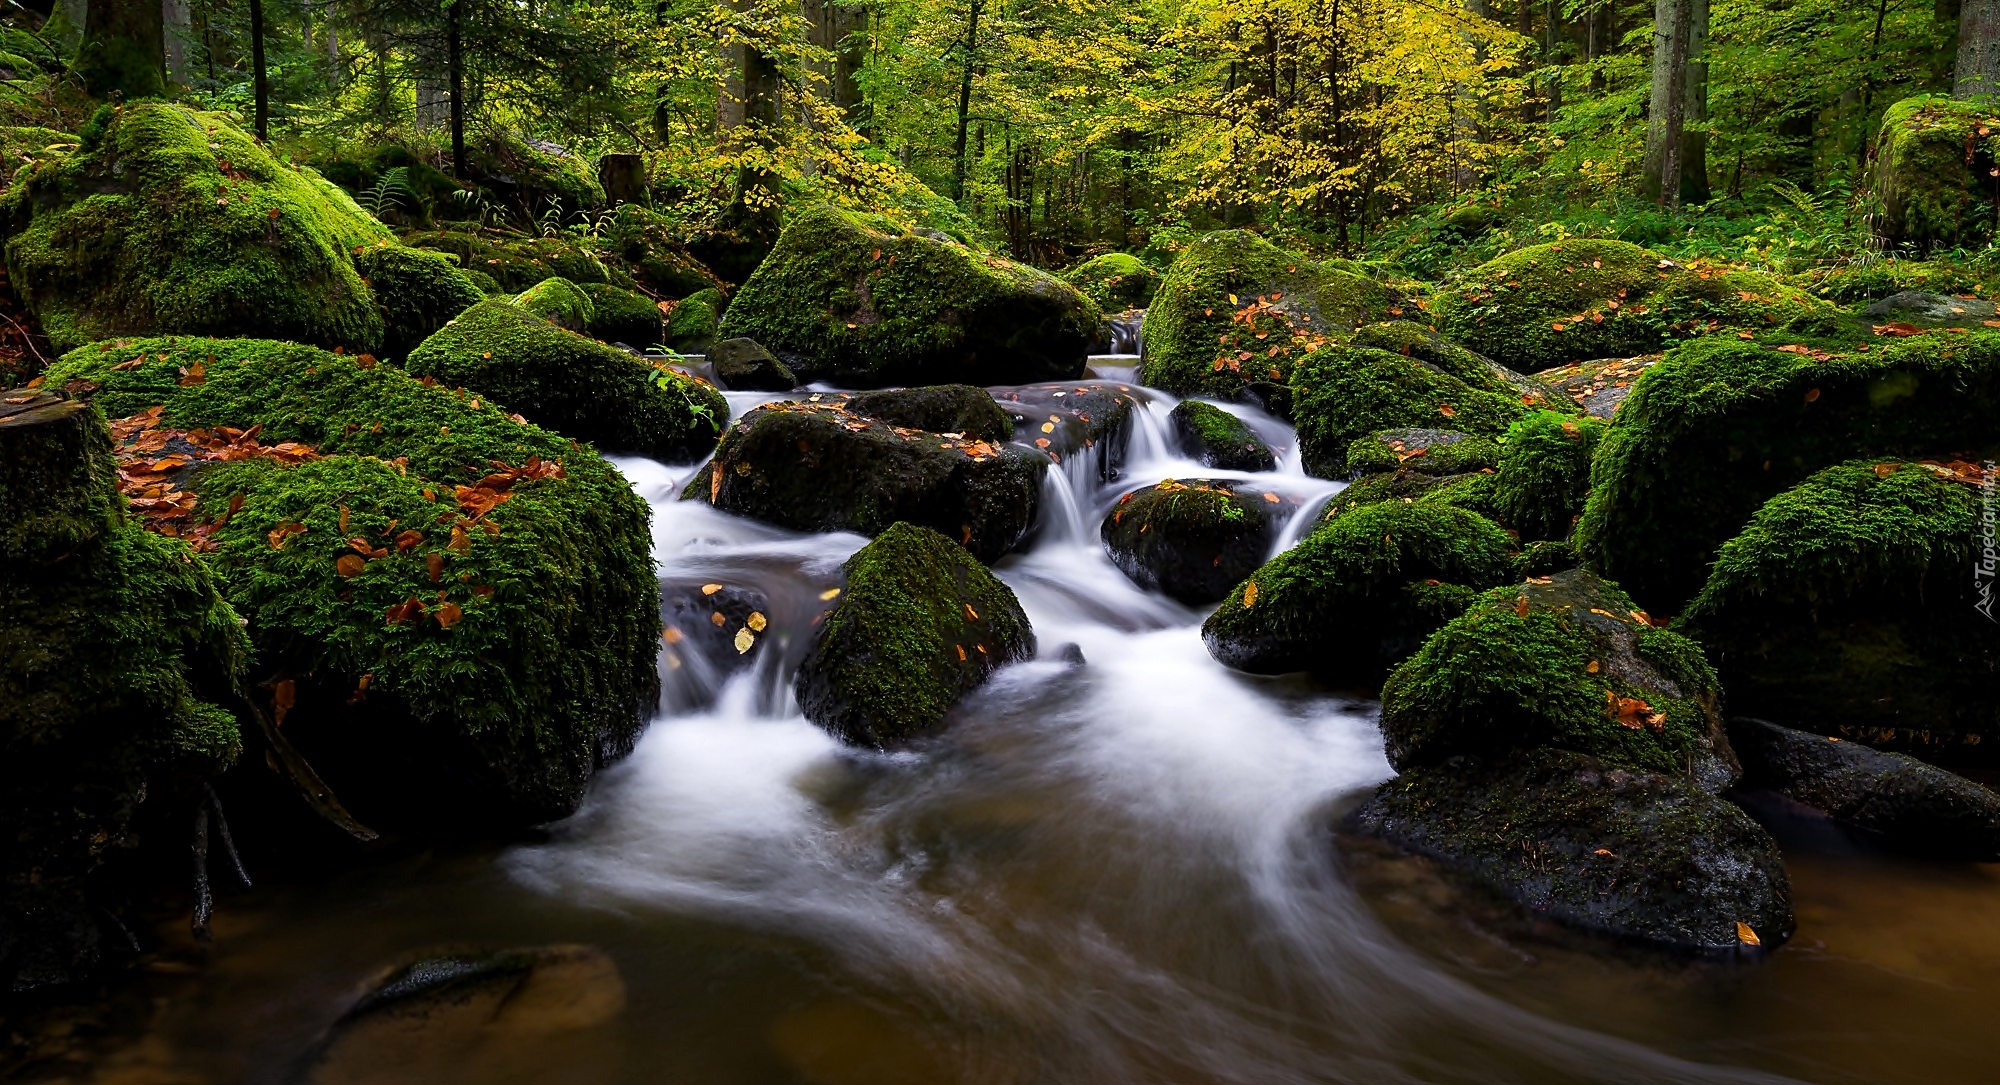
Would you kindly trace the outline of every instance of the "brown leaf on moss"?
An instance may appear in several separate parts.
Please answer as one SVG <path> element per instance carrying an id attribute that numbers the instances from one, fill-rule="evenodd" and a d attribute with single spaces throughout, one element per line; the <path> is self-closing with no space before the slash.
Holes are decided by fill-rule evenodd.
<path id="1" fill-rule="evenodd" d="M 447 601 L 441 605 L 433 612 L 433 616 L 443 629 L 449 629 L 463 617 L 463 610 L 457 603 Z"/>
<path id="2" fill-rule="evenodd" d="M 366 569 L 366 562 L 361 556 L 354 554 L 346 554 L 339 557 L 336 562 L 336 570 L 340 576 L 350 578 L 358 575 Z"/>

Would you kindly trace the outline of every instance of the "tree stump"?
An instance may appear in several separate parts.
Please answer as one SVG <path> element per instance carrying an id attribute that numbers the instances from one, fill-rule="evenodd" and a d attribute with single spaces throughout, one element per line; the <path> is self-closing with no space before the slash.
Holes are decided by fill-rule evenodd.
<path id="1" fill-rule="evenodd" d="M 608 153 L 599 157 L 598 174 L 608 202 L 612 206 L 629 202 L 644 202 L 648 191 L 646 166 L 642 156 L 634 153 Z"/>
<path id="2" fill-rule="evenodd" d="M 38 565 L 60 557 L 99 536 L 116 519 L 117 497 L 108 426 L 90 404 L 47 391 L 19 389 L 0 394 L 0 562 L 9 567 L 24 560 Z"/>

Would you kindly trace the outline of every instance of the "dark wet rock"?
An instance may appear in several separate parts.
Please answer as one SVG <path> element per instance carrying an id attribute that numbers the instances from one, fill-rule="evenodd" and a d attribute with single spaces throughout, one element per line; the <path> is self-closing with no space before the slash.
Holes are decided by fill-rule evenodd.
<path id="1" fill-rule="evenodd" d="M 1916 290 L 1906 290 L 1874 302 L 1863 311 L 1863 315 L 1875 321 L 1886 322 L 1898 321 L 1924 326 L 1966 326 L 1993 319 L 2000 307 L 1990 300 L 1954 297 Z"/>
<path id="2" fill-rule="evenodd" d="M 848 744 L 880 748 L 900 743 L 937 729 L 956 700 L 980 685 L 1001 665 L 1035 655 L 1034 633 L 1011 590 L 962 547 L 932 530 L 898 522 L 853 556 L 844 567 L 845 583 L 797 673 L 795 691 L 805 717 Z"/>
<path id="3" fill-rule="evenodd" d="M 1498 526 L 1474 513 L 1446 505 L 1384 502 L 1353 510 L 1320 527 L 1298 545 L 1261 566 L 1229 594 L 1202 627 L 1209 654 L 1227 666 L 1264 675 L 1308 670 L 1330 681 L 1371 686 L 1435 630 L 1476 600 L 1479 591 L 1512 578 L 1511 543 Z"/>
<path id="4" fill-rule="evenodd" d="M 1876 837 L 1895 850 L 1944 859 L 1984 861 L 2000 860 L 2000 794 L 1965 778 L 1902 754 L 1875 750 L 1857 743 L 1784 727 L 1766 721 L 1739 717 L 1729 720 L 1729 735 L 1743 765 L 1745 784 L 1771 789 Z"/>
<path id="5" fill-rule="evenodd" d="M 1102 481 L 1118 479 L 1131 438 L 1132 415 L 1138 402 L 1130 386 L 1107 381 L 1091 381 L 1072 384 L 1043 384 L 991 389 L 1001 407 L 1012 416 L 1016 443 L 1032 446 L 1054 463 L 1066 462 L 1078 456 L 1090 456 Z"/>
<path id="6" fill-rule="evenodd" d="M 667 667 L 677 669 L 697 658 L 708 676 L 718 679 L 751 665 L 765 646 L 764 634 L 771 614 L 770 600 L 761 591 L 712 583 L 662 585 L 661 602 Z"/>
<path id="7" fill-rule="evenodd" d="M 1617 357 L 1581 361 L 1535 373 L 1534 377 L 1554 388 L 1591 416 L 1606 420 L 1611 419 L 1628 396 L 1639 375 L 1662 359 L 1662 354 L 1645 354 L 1629 357 Z"/>
<path id="8" fill-rule="evenodd" d="M 1460 475 L 1494 467 L 1500 455 L 1500 446 L 1491 439 L 1451 430 L 1405 427 L 1378 431 L 1358 439 L 1350 445 L 1346 456 L 1349 469 L 1357 474 L 1388 472 L 1402 468 L 1430 475 Z"/>
<path id="9" fill-rule="evenodd" d="M 2000 736 L 2000 631 L 1992 594 L 1992 551 L 1982 553 L 1994 512 L 1980 486 L 1984 473 L 1971 463 L 1943 465 L 1884 460 L 1832 466 L 1766 502 L 1717 555 L 1706 584 L 1681 619 L 1686 630 L 1706 645 L 1728 689 L 1731 711 L 1791 726 L 1936 758 L 1987 758 Z"/>
<path id="10" fill-rule="evenodd" d="M 1062 645 L 1057 652 L 1057 658 L 1063 662 L 1073 667 L 1079 667 L 1085 665 L 1086 660 L 1080 645 L 1070 642 Z"/>
<path id="11" fill-rule="evenodd" d="M 1274 542 L 1284 514 L 1295 511 L 1297 503 L 1254 488 L 1241 488 L 1227 481 L 1170 480 L 1127 494 L 1102 522 L 1101 535 L 1112 561 L 1136 583 L 1190 605 L 1215 603 L 1260 566 Z"/>
<path id="12" fill-rule="evenodd" d="M 352 1085 L 388 1081 L 488 1080 L 555 1077 L 582 1085 L 612 1081 L 617 1064 L 604 1055 L 603 1029 L 621 1017 L 626 1005 L 625 987 L 614 962 L 600 950 L 588 946 L 559 945 L 485 953 L 448 954 L 423 959 L 382 975 L 294 1068 L 287 1080 L 300 1085 Z"/>
<path id="13" fill-rule="evenodd" d="M 866 392 L 852 396 L 846 404 L 849 411 L 896 425 L 943 434 L 955 434 L 991 442 L 1005 442 L 1013 436 L 1013 419 L 985 389 L 968 385 L 952 384 Z"/>
<path id="14" fill-rule="evenodd" d="M 1182 449 L 1205 467 L 1244 472 L 1264 472 L 1276 469 L 1276 457 L 1272 449 L 1253 432 L 1241 419 L 1214 405 L 1196 400 L 1185 400 L 1175 406 L 1170 414 L 1170 421 Z"/>
<path id="15" fill-rule="evenodd" d="M 1513 423 L 1504 437 L 1495 480 L 1494 506 L 1501 522 L 1518 533 L 1523 541 L 1567 538 L 1588 497 L 1592 457 L 1606 427 L 1599 419 L 1538 410 Z"/>
<path id="16" fill-rule="evenodd" d="M 1735 781 L 1740 772 L 1718 716 L 1720 685 L 1697 643 L 1654 625 L 1616 588 L 1581 569 L 1492 590 L 1434 634 L 1384 683 L 1381 724 L 1388 758 L 1401 771 L 1463 755 L 1492 756 L 1541 747 L 1557 747 L 1647 771 L 1687 776 L 1704 789 L 1719 793 Z"/>
<path id="17" fill-rule="evenodd" d="M 1795 930 L 1787 876 L 1778 847 L 1765 830 L 1735 806 L 1684 778 L 1617 766 L 1574 752 L 1544 749 L 1498 760 L 1457 758 L 1405 772 L 1382 786 L 1371 800 L 1348 816 L 1342 828 L 1427 856 L 1535 912 L 1574 927 L 1671 949 L 1701 953 L 1770 952 Z"/>
<path id="18" fill-rule="evenodd" d="M 736 390 L 782 392 L 798 387 L 797 377 L 784 364 L 754 340 L 746 338 L 734 338 L 715 343 L 708 353 L 716 378 L 727 389 Z"/>
<path id="19" fill-rule="evenodd" d="M 716 508 L 794 530 L 812 532 L 843 530 L 874 536 L 901 520 L 946 533 L 982 560 L 995 560 L 1023 541 L 1034 521 L 1046 458 L 1028 449 L 896 426 L 847 411 L 844 396 L 763 405 L 740 419 L 724 438 L 708 470 L 693 476 L 682 497 L 707 501 Z"/>

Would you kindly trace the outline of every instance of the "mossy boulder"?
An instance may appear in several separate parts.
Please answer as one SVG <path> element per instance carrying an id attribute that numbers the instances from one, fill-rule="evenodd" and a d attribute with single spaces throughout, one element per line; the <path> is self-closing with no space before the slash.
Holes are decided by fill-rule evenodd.
<path id="1" fill-rule="evenodd" d="M 1143 330 L 1142 382 L 1182 396 L 1205 395 L 1229 400 L 1253 385 L 1284 387 L 1297 361 L 1333 336 L 1348 336 L 1360 324 L 1382 319 L 1404 304 L 1404 295 L 1371 279 L 1296 256 L 1247 231 L 1211 233 L 1196 239 L 1174 259 L 1148 309 Z"/>
<path id="2" fill-rule="evenodd" d="M 640 350 L 652 349 L 663 341 L 663 317 L 657 303 L 647 296 L 606 283 L 583 283 L 576 284 L 591 303 L 592 309 L 586 332 L 594 338 Z"/>
<path id="3" fill-rule="evenodd" d="M 585 331 L 595 318 L 595 306 L 591 299 L 578 285 L 560 277 L 551 277 L 522 292 L 511 301 L 513 305 L 565 330 L 580 333 Z"/>
<path id="4" fill-rule="evenodd" d="M 1567 538 L 1589 495 L 1591 460 L 1607 426 L 1597 418 L 1542 411 L 1526 415 L 1511 426 L 1504 437 L 1495 475 L 1495 507 L 1501 521 L 1528 541 Z"/>
<path id="5" fill-rule="evenodd" d="M 1384 682 L 1382 724 L 1388 758 L 1400 771 L 1461 756 L 1499 756 L 1515 751 L 1554 746 L 1645 771 L 1688 776 L 1709 790 L 1720 792 L 1739 774 L 1719 718 L 1720 683 L 1696 642 L 1656 626 L 1617 588 L 1580 569 L 1493 590 L 1434 634 Z"/>
<path id="6" fill-rule="evenodd" d="M 1404 465 L 1396 470 L 1365 475 L 1331 498 L 1322 513 L 1322 520 L 1330 521 L 1359 508 L 1386 502 L 1447 505 L 1465 510 L 1497 522 L 1498 518 L 1494 506 L 1494 473 L 1488 469 L 1457 475 L 1438 476 Z"/>
<path id="7" fill-rule="evenodd" d="M 1238 417 L 1212 404 L 1190 399 L 1178 403 L 1170 413 L 1169 420 L 1182 451 L 1205 467 L 1246 472 L 1265 472 L 1275 470 L 1277 463 L 1274 451 Z"/>
<path id="8" fill-rule="evenodd" d="M 722 321 L 722 337 L 751 337 L 766 346 L 806 382 L 825 381 L 852 387 L 949 383 L 1008 384 L 1080 377 L 1101 316 L 1097 306 L 1068 284 L 1039 270 L 916 233 L 882 233 L 850 214 L 823 205 L 798 213 L 787 222 L 775 248 L 738 291 Z"/>
<path id="9" fill-rule="evenodd" d="M 1989 106 L 1939 95 L 1922 95 L 1897 102 L 1884 111 L 1872 158 L 1864 202 L 1878 236 L 1892 246 L 1926 251 L 1933 248 L 1976 249 L 1992 236 L 1994 212 L 1988 171 L 2000 163 L 2000 115 Z"/>
<path id="10" fill-rule="evenodd" d="M 664 335 L 666 345 L 675 352 L 700 354 L 708 352 L 718 339 L 721 319 L 729 301 L 719 289 L 707 288 L 677 301 L 667 317 Z"/>
<path id="11" fill-rule="evenodd" d="M 63 157 L 77 150 L 81 143 L 76 134 L 35 126 L 0 126 L 0 183 L 1 185 L 11 182 L 12 177 L 23 168 L 40 160 Z"/>
<path id="12" fill-rule="evenodd" d="M 1221 480 L 1170 480 L 1126 494 L 1101 523 L 1100 534 L 1112 562 L 1138 585 L 1191 605 L 1215 604 L 1264 563 L 1286 512 L 1295 511 L 1296 505 L 1277 496 Z"/>
<path id="13" fill-rule="evenodd" d="M 1540 915 L 1580 929 L 1671 950 L 1701 954 L 1767 953 L 1782 944 L 1796 929 L 1786 871 L 1776 842 L 1742 810 L 1677 775 L 1642 771 L 1564 750 L 1544 749 L 1509 758 L 1461 759 L 1411 770 L 1390 781 L 1343 823 L 1348 832 L 1379 838 L 1425 856 Z"/>
<path id="14" fill-rule="evenodd" d="M 1538 372 L 1533 376 L 1570 400 L 1585 414 L 1607 421 L 1613 418 L 1641 374 L 1662 359 L 1658 353 L 1619 358 L 1592 359 Z"/>
<path id="15" fill-rule="evenodd" d="M 777 392 L 788 391 L 798 386 L 798 378 L 768 351 L 752 339 L 738 338 L 725 340 L 713 345 L 708 354 L 716 379 L 727 389 Z"/>
<path id="16" fill-rule="evenodd" d="M 1354 441 L 1346 452 L 1349 470 L 1360 475 L 1395 471 L 1400 468 L 1437 476 L 1460 475 L 1492 468 L 1500 456 L 1500 447 L 1494 440 L 1453 430 L 1406 427 L 1375 432 Z"/>
<path id="17" fill-rule="evenodd" d="M 1063 274 L 1063 278 L 1087 297 L 1107 314 L 1147 308 L 1160 287 L 1161 275 L 1136 257 L 1125 253 L 1109 253 L 1087 260 Z"/>
<path id="18" fill-rule="evenodd" d="M 1578 360 L 1654 352 L 1667 342 L 1729 327 L 1823 329 L 1838 320 L 1832 307 L 1769 275 L 1727 267 L 1671 260 L 1626 241 L 1571 239 L 1519 249 L 1471 270 L 1438 295 L 1432 309 L 1440 331 L 1473 350 L 1520 371 L 1542 370 Z"/>
<path id="19" fill-rule="evenodd" d="M 539 237 L 503 234 L 493 231 L 444 229 L 406 233 L 404 243 L 414 247 L 455 255 L 464 269 L 490 277 L 504 292 L 519 293 L 554 275 L 578 284 L 611 282 L 612 275 L 596 251 L 574 238 L 565 236 Z"/>
<path id="20" fill-rule="evenodd" d="M 385 356 L 400 358 L 455 317 L 484 299 L 484 294 L 449 255 L 379 241 L 353 254 L 355 267 L 374 294 L 384 316 L 385 330 L 381 348 Z"/>
<path id="21" fill-rule="evenodd" d="M 1978 331 L 1963 335 L 1924 335 L 1875 344 L 1866 354 L 1793 353 L 1738 341 L 1703 340 L 1675 349 L 1641 376 L 1594 456 L 1591 494 L 1575 533 L 1579 554 L 1655 612 L 1674 614 L 1701 589 L 1717 551 L 1770 498 L 1826 467 L 1861 457 L 1919 458 L 2000 452 L 1990 404 L 2000 401 L 2000 333 Z"/>
<path id="22" fill-rule="evenodd" d="M 1519 394 L 1496 377 L 1474 373 L 1472 382 L 1418 358 L 1377 348 L 1334 345 L 1316 351 L 1300 361 L 1291 376 L 1293 411 L 1304 465 L 1309 473 L 1326 478 L 1346 478 L 1354 469 L 1347 456 L 1356 441 L 1380 430 L 1445 426 L 1481 437 L 1498 437 L 1515 420 L 1532 408 Z"/>
<path id="23" fill-rule="evenodd" d="M 1225 666 L 1265 675 L 1307 670 L 1330 681 L 1365 686 L 1377 684 L 1389 668 L 1476 600 L 1480 591 L 1512 579 L 1511 543 L 1499 526 L 1473 513 L 1446 505 L 1387 501 L 1354 509 L 1321 526 L 1299 544 L 1263 565 L 1232 590 L 1201 628 L 1210 654 Z"/>
<path id="24" fill-rule="evenodd" d="M 947 533 L 980 560 L 995 561 L 1021 542 L 1033 526 L 1046 459 L 1028 450 L 965 436 L 955 438 L 871 419 L 845 409 L 845 397 L 829 396 L 823 399 L 769 404 L 747 413 L 725 434 L 708 471 L 698 473 L 689 481 L 682 498 L 702 500 L 721 510 L 806 533 L 844 530 L 875 537 L 901 521 Z"/>
<path id="25" fill-rule="evenodd" d="M 1005 442 L 1013 436 L 1014 425 L 1011 416 L 983 389 L 967 385 L 938 385 L 922 387 L 864 392 L 846 399 L 846 408 L 852 412 L 895 425 L 955 437 L 971 437 L 994 443 Z"/>
<path id="26" fill-rule="evenodd" d="M 1564 409 L 1554 387 L 1535 376 L 1526 375 L 1467 349 L 1441 336 L 1434 328 L 1405 319 L 1366 324 L 1356 330 L 1350 342 L 1355 346 L 1387 350 L 1404 355 L 1473 385 L 1519 396 L 1527 406 L 1555 405 L 1555 409 Z"/>
<path id="27" fill-rule="evenodd" d="M 1945 296 L 1929 292 L 1912 290 L 1898 292 L 1868 305 L 1860 314 L 1872 323 L 1901 323 L 1928 329 L 1951 327 L 1962 329 L 1981 324 L 2000 315 L 2000 306 L 1989 300 Z"/>
<path id="28" fill-rule="evenodd" d="M 596 767 L 626 751 L 657 702 L 660 617 L 646 506 L 608 463 L 564 437 L 518 421 L 476 393 L 426 385 L 400 368 L 284 342 L 180 338 L 103 344 L 72 351 L 50 369 L 49 383 L 94 385 L 93 401 L 134 434 L 119 454 L 152 462 L 169 443 L 195 458 L 182 489 L 197 501 L 175 529 L 194 539 L 225 597 L 246 620 L 257 653 L 253 681 L 291 700 L 283 730 L 358 817 L 368 822 L 531 824 L 567 815 Z M 274 712 L 280 695 L 261 691 Z"/>
<path id="29" fill-rule="evenodd" d="M 369 352 L 420 337 L 430 314 L 453 299 L 470 297 L 461 271 L 445 260 L 392 259 L 368 250 L 398 248 L 395 238 L 338 189 L 308 169 L 283 164 L 221 114 L 201 113 L 155 100 L 105 110 L 82 150 L 36 162 L 19 173 L 0 203 L 7 230 L 6 260 L 10 283 L 60 351 L 112 335 L 181 334 L 259 334 Z"/>
<path id="30" fill-rule="evenodd" d="M 1035 636 L 1014 594 L 967 551 L 936 531 L 897 521 L 846 562 L 842 592 L 823 622 L 796 676 L 795 691 L 805 717 L 850 745 L 882 748 L 908 741 L 940 727 L 952 705 L 1006 663 L 1034 656 Z"/>
<path id="31" fill-rule="evenodd" d="M 685 462 L 701 458 L 714 448 L 729 415 L 726 401 L 713 388 L 669 368 L 648 363 L 626 353 L 551 324 L 518 305 L 495 300 L 479 303 L 412 350 L 405 364 L 410 373 L 478 393 L 541 426 L 610 451 L 636 453 L 667 462 Z"/>
<path id="32" fill-rule="evenodd" d="M 101 864 L 139 844 L 130 831 L 140 804 L 173 805 L 199 802 L 201 785 L 234 763 L 242 744 L 231 706 L 249 654 L 249 639 L 186 543 L 147 532 L 124 509 L 104 417 L 87 404 L 49 393 L 13 392 L 0 407 L 0 504 L 14 528 L 0 539 L 0 987 L 14 991 L 80 980 L 97 964 L 100 935 L 86 881 Z"/>
<path id="33" fill-rule="evenodd" d="M 701 290 L 722 287 L 723 281 L 687 251 L 680 240 L 678 223 L 668 217 L 639 204 L 627 202 L 617 206 L 605 235 L 607 251 L 622 260 L 634 276 L 665 297 L 685 297 Z"/>
<path id="34" fill-rule="evenodd" d="M 1983 504 L 1981 482 L 1991 478 L 1971 464 L 1945 467 L 1893 461 L 1857 462 L 1828 468 L 1766 502 L 1735 537 L 1723 545 L 1701 593 L 1682 616 L 1685 628 L 1708 648 L 1729 689 L 1732 711 L 1805 729 L 1941 757 L 1991 757 L 1989 745 L 2000 741 L 2000 624 L 1995 624 L 1994 504 Z"/>

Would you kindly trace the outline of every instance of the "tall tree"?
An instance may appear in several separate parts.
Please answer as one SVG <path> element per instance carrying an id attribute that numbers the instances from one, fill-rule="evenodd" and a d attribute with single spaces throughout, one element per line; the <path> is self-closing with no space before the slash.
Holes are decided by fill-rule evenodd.
<path id="1" fill-rule="evenodd" d="M 249 0 L 251 26 L 250 33 L 253 57 L 254 105 L 254 131 L 259 140 L 268 140 L 269 90 L 266 60 L 266 48 L 264 14 L 262 0 Z"/>
<path id="2" fill-rule="evenodd" d="M 99 99 L 117 93 L 128 99 L 164 96 L 166 89 L 164 66 L 164 24 L 161 0 L 88 0 L 85 31 L 73 69 L 87 91 Z"/>
<path id="3" fill-rule="evenodd" d="M 972 88 L 978 54 L 978 32 L 983 0 L 968 0 L 967 24 L 962 46 L 962 70 L 958 93 L 956 126 L 953 148 L 953 166 L 951 198 L 963 202 L 967 167 L 966 157 Z"/>
<path id="4" fill-rule="evenodd" d="M 1954 96 L 1962 99 L 2000 93 L 2000 0 L 1962 0 L 1959 16 L 1959 37 L 1955 69 Z"/>
<path id="5" fill-rule="evenodd" d="M 1687 131 L 1687 120 L 1706 121 L 1707 64 L 1693 59 L 1706 53 L 1708 0 L 1656 0 L 1652 67 L 1645 155 L 1643 162 L 1643 191 L 1664 206 L 1677 207 L 1684 202 L 1705 202 L 1708 194 L 1706 140 L 1700 133 Z"/>

